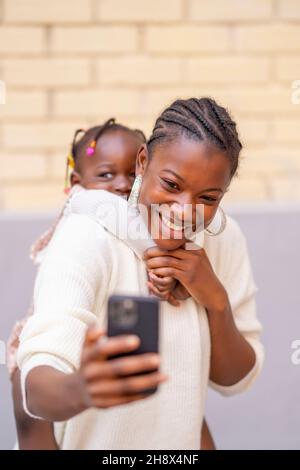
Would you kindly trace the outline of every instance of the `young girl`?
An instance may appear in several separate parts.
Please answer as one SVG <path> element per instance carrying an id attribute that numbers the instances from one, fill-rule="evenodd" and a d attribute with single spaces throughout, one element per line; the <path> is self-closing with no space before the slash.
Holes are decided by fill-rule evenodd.
<path id="1" fill-rule="evenodd" d="M 145 137 L 142 131 L 130 129 L 116 122 L 112 118 L 102 125 L 90 128 L 86 131 L 80 130 L 76 131 L 72 142 L 70 154 L 67 160 L 66 183 L 66 190 L 69 183 L 68 173 L 69 167 L 72 169 L 71 180 L 72 189 L 70 197 L 82 188 L 93 189 L 104 189 L 123 197 L 127 198 L 130 192 L 135 175 L 136 154 L 139 148 L 145 141 Z M 20 383 L 20 372 L 17 367 L 16 360 L 16 353 L 19 341 L 19 336 L 28 318 L 27 316 L 23 321 L 17 323 L 8 342 L 8 367 L 12 384 L 15 418 L 19 445 L 20 449 L 58 449 L 55 441 L 52 424 L 46 421 L 36 420 L 29 417 L 25 412 L 22 405 Z M 60 216 L 53 226 L 34 244 L 31 250 L 31 258 L 38 264 L 45 254 L 45 250 L 65 209 L 64 208 Z M 82 134 L 81 140 L 77 140 L 79 134 Z M 29 314 L 33 313 L 31 308 Z"/>
<path id="2" fill-rule="evenodd" d="M 69 168 L 73 169 L 70 177 L 72 189 L 70 195 L 60 216 L 53 226 L 34 244 L 31 250 L 31 258 L 38 264 L 45 255 L 45 251 L 58 223 L 62 216 L 70 198 L 82 188 L 91 189 L 103 189 L 127 199 L 131 189 L 135 174 L 136 155 L 139 148 L 145 141 L 145 137 L 142 131 L 130 129 L 110 119 L 104 125 L 91 128 L 86 131 L 80 130 L 75 132 L 67 162 L 66 181 L 66 190 L 69 182 L 68 174 Z M 53 425 L 47 421 L 37 420 L 30 417 L 24 411 L 21 398 L 20 379 L 20 373 L 16 364 L 16 352 L 19 341 L 19 336 L 28 318 L 27 316 L 22 322 L 18 322 L 12 333 L 8 346 L 8 367 L 12 383 L 14 407 L 18 440 L 20 449 L 58 449 L 53 432 Z M 214 444 L 208 429 L 204 428 L 202 436 L 204 440 L 204 448 L 213 448 Z M 163 291 L 157 291 L 152 284 L 152 291 L 161 298 L 167 298 Z M 78 140 L 80 133 L 82 137 Z"/>
<path id="3" fill-rule="evenodd" d="M 150 231 L 153 206 L 167 205 L 174 213 L 189 203 L 194 211 L 190 223 L 194 226 L 197 203 L 203 204 L 205 233 L 203 249 L 187 251 L 182 247 L 188 240 L 170 215 L 160 212 L 156 246 L 148 251 L 141 261 L 125 243 L 108 232 L 89 216 L 71 213 L 57 231 L 39 273 L 35 288 L 35 311 L 22 332 L 18 356 L 21 373 L 22 394 L 27 413 L 54 422 L 60 449 L 197 449 L 200 445 L 200 432 L 203 421 L 207 388 L 209 384 L 221 393 L 228 395 L 242 391 L 253 383 L 261 369 L 263 360 L 263 348 L 260 341 L 261 326 L 256 317 L 255 296 L 256 288 L 252 275 L 245 239 L 238 226 L 230 217 L 223 216 L 222 230 L 212 234 L 211 224 L 219 211 L 219 205 L 237 168 L 241 146 L 234 123 L 226 110 L 209 98 L 178 100 L 165 110 L 158 119 L 149 141 L 139 149 L 137 179 L 134 195 L 147 211 L 147 222 Z M 139 341 L 136 337 L 103 338 L 108 296 L 115 291 L 135 295 L 147 295 L 147 267 L 157 276 L 171 276 L 179 281 L 191 296 L 177 307 L 161 302 L 161 354 L 108 359 L 116 354 L 132 351 L 138 347 Z M 148 397 L 144 391 L 157 386 L 159 391 Z M 172 230 L 169 238 L 163 237 L 167 227 Z M 156 370 L 160 363 L 163 373 Z"/>

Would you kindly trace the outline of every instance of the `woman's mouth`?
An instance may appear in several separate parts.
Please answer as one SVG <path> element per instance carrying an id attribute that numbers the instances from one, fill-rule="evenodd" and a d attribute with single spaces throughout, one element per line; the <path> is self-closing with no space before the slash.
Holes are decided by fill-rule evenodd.
<path id="1" fill-rule="evenodd" d="M 166 230 L 162 230 L 165 237 L 167 232 L 170 238 L 186 238 L 193 230 L 193 223 L 187 223 L 182 219 L 165 215 L 161 212 L 158 212 L 159 218 L 161 222 L 161 228 L 165 227 Z"/>
<path id="2" fill-rule="evenodd" d="M 171 230 L 178 231 L 183 231 L 184 227 L 182 223 L 182 221 L 177 222 L 179 223 L 174 223 L 176 222 L 169 220 L 171 219 L 167 217 L 160 213 L 160 216 L 163 223 L 168 226 Z"/>

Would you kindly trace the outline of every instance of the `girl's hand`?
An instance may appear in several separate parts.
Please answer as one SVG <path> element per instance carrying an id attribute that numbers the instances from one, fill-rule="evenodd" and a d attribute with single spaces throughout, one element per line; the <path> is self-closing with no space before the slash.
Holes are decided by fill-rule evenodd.
<path id="1" fill-rule="evenodd" d="M 164 277 L 162 276 L 158 276 L 151 271 L 148 272 L 150 281 L 148 283 L 148 287 L 150 292 L 162 300 L 168 301 L 171 305 L 178 306 L 180 305 L 180 300 L 184 300 L 191 296 L 183 285 L 177 280 L 169 276 Z"/>
<path id="2" fill-rule="evenodd" d="M 194 250 L 186 250 L 181 248 L 171 251 L 165 251 L 157 247 L 153 247 L 145 251 L 144 258 L 148 269 L 158 276 L 169 276 L 177 279 L 195 300 L 209 311 L 218 311 L 224 308 L 228 304 L 228 300 L 226 291 L 214 272 L 204 249 Z"/>
<path id="3" fill-rule="evenodd" d="M 112 356 L 121 353 L 128 353 L 136 349 L 139 345 L 139 337 L 124 335 L 112 338 L 107 338 L 103 329 L 93 329 L 88 330 L 83 347 L 80 370 L 78 371 L 81 393 L 85 407 L 107 408 L 124 404 L 140 400 L 150 395 L 145 390 L 156 387 L 167 379 L 165 375 L 157 371 L 159 364 L 159 355 L 150 353 L 113 359 L 108 359 Z M 135 377 L 131 375 L 140 372 L 145 373 Z M 147 374 L 148 370 L 153 372 Z"/>
<path id="4" fill-rule="evenodd" d="M 155 274 L 151 271 L 148 271 L 149 280 L 147 284 L 150 292 L 151 293 L 160 299 L 168 301 L 172 305 L 178 306 L 181 303 L 176 300 L 174 295 L 174 291 L 178 282 L 177 280 L 169 276 L 159 276 Z"/>

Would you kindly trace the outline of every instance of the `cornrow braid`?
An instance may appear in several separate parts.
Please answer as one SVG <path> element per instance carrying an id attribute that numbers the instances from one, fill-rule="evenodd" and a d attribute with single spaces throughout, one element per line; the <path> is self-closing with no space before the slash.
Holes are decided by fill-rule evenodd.
<path id="1" fill-rule="evenodd" d="M 155 146 L 164 142 L 174 140 L 183 134 L 190 138 L 197 139 L 204 142 L 212 144 L 222 151 L 225 152 L 231 163 L 231 176 L 235 174 L 238 168 L 239 156 L 242 146 L 236 128 L 236 124 L 231 118 L 227 110 L 223 107 L 219 105 L 211 98 L 204 97 L 199 99 L 195 98 L 184 100 L 177 100 L 168 107 L 163 112 L 156 121 L 153 131 L 147 143 L 150 157 Z"/>

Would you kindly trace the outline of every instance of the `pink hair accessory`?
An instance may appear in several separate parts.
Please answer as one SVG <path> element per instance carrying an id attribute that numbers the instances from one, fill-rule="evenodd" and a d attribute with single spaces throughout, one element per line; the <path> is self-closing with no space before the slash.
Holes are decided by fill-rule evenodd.
<path id="1" fill-rule="evenodd" d="M 89 146 L 86 151 L 87 156 L 92 156 L 95 152 L 96 142 L 94 139 Z"/>

